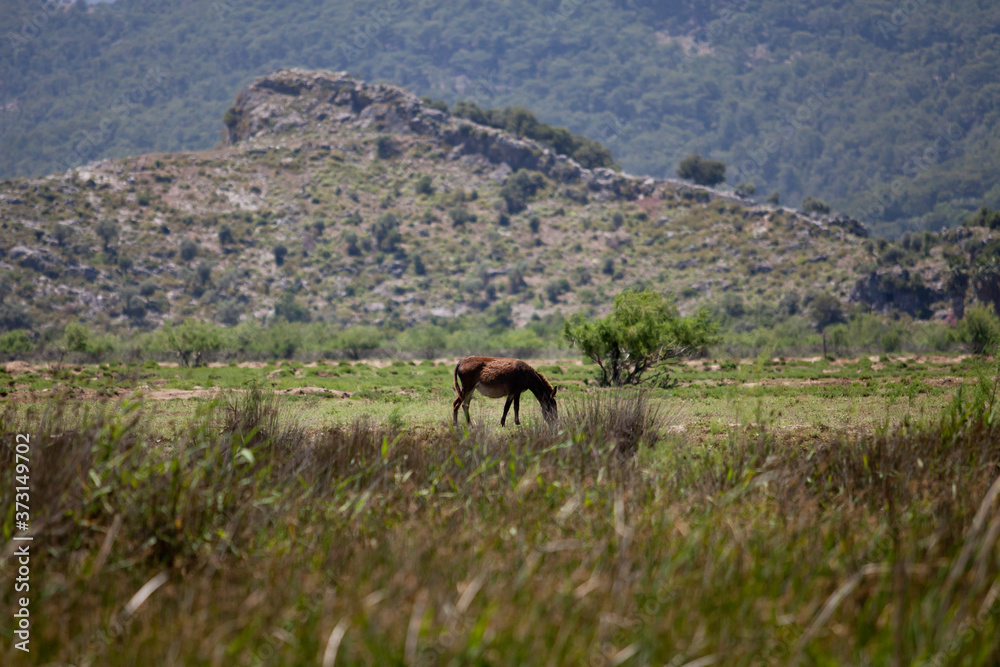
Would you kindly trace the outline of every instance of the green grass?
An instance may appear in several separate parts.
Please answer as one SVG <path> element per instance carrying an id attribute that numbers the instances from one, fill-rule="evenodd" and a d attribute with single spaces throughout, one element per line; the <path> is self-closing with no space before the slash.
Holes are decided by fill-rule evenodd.
<path id="1" fill-rule="evenodd" d="M 547 428 L 532 410 L 523 428 L 498 429 L 500 401 L 476 400 L 472 427 L 448 426 L 450 365 L 317 366 L 344 371 L 340 377 L 309 377 L 334 383 L 349 375 L 362 392 L 395 378 L 403 385 L 424 378 L 412 397 L 333 400 L 275 395 L 261 383 L 290 388 L 297 377 L 266 379 L 276 368 L 240 369 L 238 387 L 217 400 L 8 402 L 0 416 L 0 471 L 12 476 L 14 433 L 31 432 L 32 518 L 36 536 L 31 582 L 32 654 L 16 652 L 3 625 L 4 664 L 333 664 L 427 664 L 684 664 L 696 660 L 726 664 L 994 664 L 998 657 L 992 638 L 1000 629 L 997 487 L 1000 465 L 995 376 L 971 375 L 961 393 L 943 389 L 904 398 L 828 398 L 805 387 L 782 404 L 745 383 L 776 377 L 750 368 L 717 399 L 675 398 L 670 391 L 634 392 L 589 391 L 567 382 L 558 428 Z M 559 381 L 586 380 L 590 369 L 559 362 Z M 13 568 L 2 569 L 0 583 L 6 609 L 13 591 Z M 148 368 L 142 382 L 177 374 L 173 368 Z M 12 507 L 12 484 L 0 485 L 0 507 Z M 199 382 L 221 369 L 194 369 L 185 381 Z M 784 425 L 787 419 L 816 429 L 809 438 Z M 705 428 L 699 437 L 671 428 L 686 422 Z M 12 536 L 12 509 L 0 525 L 5 542 Z M 898 374 L 879 381 L 884 389 L 906 378 Z M 938 407 L 918 415 L 924 398 Z M 829 363 L 799 367 L 821 373 Z M 146 583 L 153 592 L 134 597 Z"/>

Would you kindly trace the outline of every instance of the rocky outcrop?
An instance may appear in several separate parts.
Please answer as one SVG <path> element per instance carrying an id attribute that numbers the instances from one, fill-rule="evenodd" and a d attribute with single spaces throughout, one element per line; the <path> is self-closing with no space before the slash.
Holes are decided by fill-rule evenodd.
<path id="1" fill-rule="evenodd" d="M 559 154 L 531 140 L 511 136 L 502 130 L 478 124 L 426 105 L 411 93 L 395 86 L 365 83 L 354 79 L 347 73 L 288 69 L 266 75 L 254 81 L 238 96 L 235 104 L 226 115 L 228 144 L 232 145 L 254 137 L 280 133 L 312 122 L 335 131 L 338 125 L 351 124 L 360 129 L 370 129 L 395 134 L 415 134 L 434 138 L 451 159 L 478 155 L 499 168 L 536 170 L 561 183 L 582 185 L 596 193 L 629 199 L 652 195 L 664 182 L 629 175 L 609 169 L 586 169 L 570 157 Z M 681 188 L 692 189 L 690 185 L 679 182 Z"/>
<path id="2" fill-rule="evenodd" d="M 482 125 L 426 105 L 414 94 L 396 86 L 358 81 L 345 72 L 286 69 L 270 73 L 255 80 L 241 93 L 226 116 L 228 143 L 232 145 L 251 138 L 310 125 L 335 131 L 342 124 L 394 134 L 415 134 L 434 138 L 448 158 L 480 157 L 497 166 L 506 165 L 510 170 L 524 169 L 537 170 L 559 183 L 585 186 L 598 201 L 613 198 L 634 199 L 668 189 L 687 199 L 704 203 L 716 198 L 770 212 L 781 209 L 757 203 L 739 195 L 670 178 L 658 179 L 639 177 L 605 168 L 587 169 L 569 157 L 528 139 L 514 137 L 502 130 Z M 813 219 L 820 233 L 837 226 L 857 236 L 867 236 L 868 232 L 860 221 L 841 215 Z"/>
<path id="3" fill-rule="evenodd" d="M 907 313 L 914 317 L 925 319 L 932 315 L 931 307 L 934 303 L 948 297 L 942 291 L 934 289 L 926 285 L 919 273 L 911 273 L 906 269 L 895 268 L 882 271 L 876 271 L 857 281 L 849 296 L 851 302 L 868 304 L 873 310 L 885 314 L 895 309 Z"/>

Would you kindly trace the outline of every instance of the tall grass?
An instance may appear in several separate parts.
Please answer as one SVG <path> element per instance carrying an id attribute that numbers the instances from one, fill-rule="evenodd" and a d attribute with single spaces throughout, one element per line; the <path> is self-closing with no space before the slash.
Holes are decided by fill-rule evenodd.
<path id="1" fill-rule="evenodd" d="M 1000 454 L 995 381 L 988 378 L 960 396 L 940 419 L 862 438 L 835 435 L 809 444 L 784 440 L 759 423 L 733 431 L 724 447 L 696 447 L 664 432 L 671 413 L 644 394 L 598 393 L 564 408 L 560 425 L 531 423 L 521 428 L 414 426 L 365 418 L 317 432 L 304 431 L 274 397 L 259 389 L 230 394 L 195 417 L 179 439 L 166 443 L 148 424 L 142 404 L 108 404 L 87 411 L 55 403 L 24 413 L 8 408 L 2 416 L 0 469 L 10 479 L 14 432 L 32 431 L 33 511 L 38 558 L 32 562 L 32 655 L 15 652 L 4 635 L 4 664 L 464 664 L 866 664 L 994 664 L 1000 612 Z M 1 569 L 0 584 L 5 606 L 13 595 L 12 568 Z M 0 484 L 2 507 L 12 506 L 12 484 Z M 13 515 L 4 515 L 3 535 L 10 538 Z"/>

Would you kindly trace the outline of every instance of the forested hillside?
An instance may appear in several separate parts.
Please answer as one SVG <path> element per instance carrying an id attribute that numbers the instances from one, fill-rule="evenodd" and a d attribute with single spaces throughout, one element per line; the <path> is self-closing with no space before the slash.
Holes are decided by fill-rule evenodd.
<path id="1" fill-rule="evenodd" d="M 366 78 L 402 84 L 412 91 L 449 102 L 472 101 L 483 107 L 526 106 L 548 121 L 607 144 L 627 172 L 672 176 L 681 158 L 694 152 L 727 162 L 729 185 L 754 184 L 759 200 L 777 192 L 782 203 L 797 205 L 808 195 L 867 222 L 876 235 L 953 226 L 979 205 L 1000 206 L 1000 131 L 1000 76 L 998 72 L 1000 5 L 982 0 L 958 0 L 953 3 L 743 0 L 724 2 L 612 0 L 484 3 L 475 0 L 441 3 L 426 0 L 266 2 L 262 0 L 119 0 L 112 4 L 43 5 L 38 2 L 1 0 L 0 24 L 7 28 L 0 46 L 0 176 L 35 175 L 102 157 L 209 147 L 219 143 L 222 116 L 236 92 L 253 77 L 284 65 L 347 70 Z"/>

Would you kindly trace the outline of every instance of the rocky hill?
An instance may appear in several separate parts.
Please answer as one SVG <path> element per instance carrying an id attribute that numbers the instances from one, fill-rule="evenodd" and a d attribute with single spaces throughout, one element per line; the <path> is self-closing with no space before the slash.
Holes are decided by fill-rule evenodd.
<path id="1" fill-rule="evenodd" d="M 493 313 L 519 324 L 557 314 L 603 311 L 617 292 L 631 286 L 651 287 L 674 294 L 683 313 L 722 303 L 793 303 L 793 311 L 819 293 L 888 310 L 902 307 L 924 317 L 948 312 L 943 256 L 963 238 L 928 234 L 907 264 L 882 262 L 889 243 L 868 239 L 863 225 L 847 217 L 811 216 L 671 180 L 639 178 L 607 168 L 589 169 L 537 142 L 461 118 L 396 86 L 366 84 L 343 73 L 288 69 L 252 81 L 225 116 L 225 144 L 211 151 L 148 155 L 91 164 L 61 174 L 0 182 L 0 327 L 45 330 L 74 319 L 92 322 L 97 330 L 151 329 L 169 319 L 193 316 L 230 325 L 247 318 L 320 319 L 342 325 L 364 323 L 396 328 L 471 313 Z M 983 237 L 988 232 L 963 229 L 961 234 Z"/>

